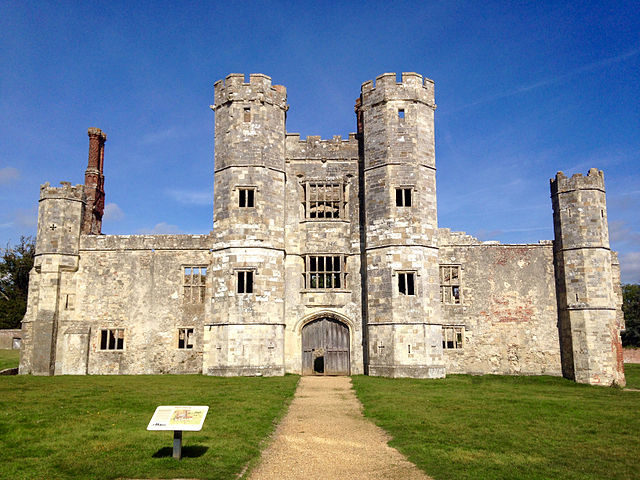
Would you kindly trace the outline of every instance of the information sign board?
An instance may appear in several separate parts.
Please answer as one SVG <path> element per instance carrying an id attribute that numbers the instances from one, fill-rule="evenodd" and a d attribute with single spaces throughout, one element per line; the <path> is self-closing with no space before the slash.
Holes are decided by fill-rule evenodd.
<path id="1" fill-rule="evenodd" d="M 209 408 L 208 406 L 158 406 L 155 411 L 148 425 L 147 430 L 162 430 L 185 431 L 200 431 L 202 427 Z"/>

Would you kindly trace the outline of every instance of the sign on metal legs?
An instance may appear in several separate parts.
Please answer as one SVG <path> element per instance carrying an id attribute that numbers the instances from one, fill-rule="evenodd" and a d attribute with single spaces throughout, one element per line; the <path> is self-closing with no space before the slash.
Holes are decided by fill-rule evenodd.
<path id="1" fill-rule="evenodd" d="M 155 411 L 146 430 L 154 431 L 161 430 L 165 431 L 168 430 L 174 432 L 173 441 L 173 458 L 181 459 L 182 455 L 182 431 L 199 431 L 201 430 L 209 408 L 208 406 L 158 406 Z"/>

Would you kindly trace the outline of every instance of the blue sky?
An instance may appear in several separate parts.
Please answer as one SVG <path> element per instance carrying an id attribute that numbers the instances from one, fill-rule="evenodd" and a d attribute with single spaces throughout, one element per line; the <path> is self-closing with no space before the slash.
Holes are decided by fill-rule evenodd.
<path id="1" fill-rule="evenodd" d="M 21 234 L 34 234 L 39 186 L 44 181 L 82 183 L 88 149 L 87 127 L 99 127 L 107 133 L 105 164 L 107 213 L 102 230 L 106 233 L 205 233 L 212 229 L 213 143 L 213 83 L 229 73 L 264 73 L 289 89 L 288 131 L 327 138 L 355 131 L 354 103 L 363 82 L 385 72 L 416 71 L 436 82 L 436 153 L 440 226 L 465 231 L 482 239 L 516 244 L 553 238 L 549 180 L 560 169 L 568 175 L 595 167 L 605 170 L 612 247 L 620 252 L 624 282 L 640 282 L 640 9 L 636 1 L 570 2 L 517 1 L 253 2 L 37 2 L 0 0 L 0 246 L 16 242 Z"/>

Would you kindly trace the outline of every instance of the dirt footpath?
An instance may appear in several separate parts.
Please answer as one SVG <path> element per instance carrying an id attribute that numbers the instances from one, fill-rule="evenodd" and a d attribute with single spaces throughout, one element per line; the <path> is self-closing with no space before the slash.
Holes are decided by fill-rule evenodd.
<path id="1" fill-rule="evenodd" d="M 288 412 L 278 427 L 271 445 L 263 452 L 260 463 L 250 476 L 250 480 L 281 480 L 296 479 L 349 480 L 384 479 L 411 480 L 430 479 L 396 450 L 387 445 L 388 435 L 362 415 L 360 404 L 351 388 L 350 377 L 316 377 L 306 376 L 301 378 L 294 398 Z"/>

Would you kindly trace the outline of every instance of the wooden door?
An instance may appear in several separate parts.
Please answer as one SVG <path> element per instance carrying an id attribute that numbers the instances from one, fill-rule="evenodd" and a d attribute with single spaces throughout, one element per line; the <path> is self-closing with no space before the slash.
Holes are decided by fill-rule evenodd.
<path id="1" fill-rule="evenodd" d="M 349 331 L 346 325 L 334 319 L 326 317 L 309 323 L 302 329 L 303 359 L 303 375 L 349 375 L 350 371 L 349 364 Z"/>

